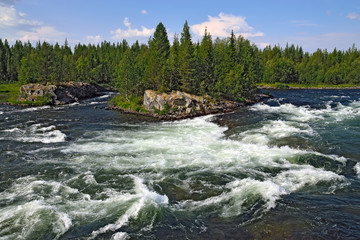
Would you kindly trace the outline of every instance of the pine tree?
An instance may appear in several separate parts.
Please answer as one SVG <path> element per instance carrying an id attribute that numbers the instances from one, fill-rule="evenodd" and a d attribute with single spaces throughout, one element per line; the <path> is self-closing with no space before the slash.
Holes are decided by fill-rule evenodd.
<path id="1" fill-rule="evenodd" d="M 119 64 L 117 72 L 116 80 L 115 81 L 115 85 L 121 94 L 128 100 L 131 95 L 135 92 L 137 83 L 136 82 L 136 78 L 135 63 L 133 54 L 129 48 L 125 52 L 123 57 Z"/>
<path id="2" fill-rule="evenodd" d="M 166 30 L 163 24 L 160 22 L 157 26 L 154 35 L 149 42 L 149 53 L 148 58 L 149 56 L 148 64 L 146 70 L 146 75 L 149 79 L 149 82 L 152 89 L 166 91 L 167 89 L 167 85 L 165 75 L 166 63 L 169 53 L 170 46 Z"/>
<path id="3" fill-rule="evenodd" d="M 207 32 L 206 28 L 205 31 L 203 38 L 199 47 L 199 56 L 198 61 L 199 61 L 198 65 L 199 67 L 198 72 L 197 70 L 200 83 L 200 93 L 205 94 L 203 93 L 208 93 L 213 94 L 215 90 L 214 64 L 213 53 L 213 45 L 210 33 Z"/>
<path id="4" fill-rule="evenodd" d="M 6 78 L 7 74 L 6 56 L 6 51 L 3 43 L 1 39 L 0 40 L 0 82 L 7 80 Z"/>
<path id="5" fill-rule="evenodd" d="M 183 32 L 181 34 L 180 44 L 179 55 L 180 69 L 179 67 L 180 80 L 181 86 L 180 87 L 183 91 L 188 92 L 192 92 L 194 91 L 193 87 L 194 73 L 195 69 L 194 68 L 194 52 L 192 42 L 191 40 L 190 29 L 188 25 L 188 22 L 186 21 L 183 28 Z"/>
<path id="6" fill-rule="evenodd" d="M 179 90 L 179 85 L 180 77 L 179 70 L 180 66 L 179 59 L 179 47 L 180 45 L 179 40 L 177 35 L 175 35 L 174 38 L 173 43 L 170 50 L 170 55 L 167 61 L 167 81 L 169 85 L 169 90 Z"/>

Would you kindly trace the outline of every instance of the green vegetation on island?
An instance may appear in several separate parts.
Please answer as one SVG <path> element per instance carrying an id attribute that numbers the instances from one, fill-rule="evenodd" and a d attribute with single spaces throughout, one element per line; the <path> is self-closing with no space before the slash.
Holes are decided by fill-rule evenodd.
<path id="1" fill-rule="evenodd" d="M 233 33 L 227 38 L 214 40 L 206 29 L 200 42 L 193 42 L 189 26 L 185 21 L 182 33 L 175 36 L 171 44 L 164 25 L 159 23 L 154 34 L 149 40 L 147 44 L 141 44 L 137 41 L 130 46 L 125 39 L 117 44 L 104 41 L 100 44 L 77 44 L 72 51 L 66 40 L 61 47 L 57 42 L 54 46 L 46 42 L 39 42 L 34 46 L 29 42 L 16 41 L 11 47 L 6 39 L 0 41 L 0 102 L 15 101 L 18 91 L 13 90 L 22 84 L 33 83 L 47 83 L 58 84 L 62 82 L 78 81 L 97 84 L 114 88 L 118 90 L 121 96 L 114 99 L 111 103 L 120 106 L 124 106 L 141 111 L 141 106 L 137 106 L 146 89 L 150 89 L 161 92 L 168 92 L 175 90 L 201 95 L 207 94 L 212 97 L 238 101 L 253 98 L 256 91 L 256 86 L 268 85 L 283 88 L 294 86 L 339 86 L 360 86 L 360 51 L 354 46 L 345 51 L 335 49 L 331 52 L 319 49 L 313 53 L 304 52 L 302 47 L 291 45 L 284 48 L 276 46 L 260 49 L 242 36 L 236 37 Z"/>
<path id="2" fill-rule="evenodd" d="M 20 93 L 19 89 L 20 89 L 21 84 L 18 82 L 14 82 L 10 83 L 1 83 L 0 86 L 0 104 L 3 103 L 14 103 L 18 97 Z"/>

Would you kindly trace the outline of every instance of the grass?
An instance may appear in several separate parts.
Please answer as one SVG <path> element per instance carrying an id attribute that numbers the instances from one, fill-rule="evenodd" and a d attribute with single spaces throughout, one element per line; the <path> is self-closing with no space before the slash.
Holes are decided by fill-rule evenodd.
<path id="1" fill-rule="evenodd" d="M 18 98 L 20 94 L 20 90 L 21 84 L 17 83 L 0 83 L 0 103 L 11 103 L 14 101 Z"/>
<path id="2" fill-rule="evenodd" d="M 345 88 L 360 87 L 360 85 L 358 84 L 341 84 L 337 85 L 331 84 L 323 84 L 325 83 L 317 84 L 299 84 L 291 83 L 287 84 L 283 83 L 259 83 L 255 85 L 258 87 L 264 87 L 281 89 L 294 88 L 312 88 L 316 89 L 327 88 Z"/>
<path id="3" fill-rule="evenodd" d="M 51 96 L 47 95 L 43 96 L 39 96 L 36 101 L 22 100 L 24 101 L 18 101 L 15 99 L 10 99 L 8 102 L 8 103 L 16 105 L 34 106 L 42 106 L 51 104 L 52 100 Z"/>
<path id="4" fill-rule="evenodd" d="M 110 98 L 109 105 L 111 106 L 118 107 L 124 110 L 129 110 L 137 112 L 149 112 L 144 108 L 143 103 L 143 97 L 141 96 L 131 96 L 127 99 L 126 97 L 119 95 L 118 95 L 111 99 Z"/>
<path id="5" fill-rule="evenodd" d="M 11 104 L 15 105 L 36 106 L 40 106 L 47 105 L 51 103 L 51 96 L 42 96 L 38 97 L 37 101 L 29 101 L 27 100 L 23 101 L 19 101 L 17 100 L 20 94 L 20 87 L 23 85 L 15 81 L 15 83 L 0 83 L 0 104 L 8 103 Z"/>

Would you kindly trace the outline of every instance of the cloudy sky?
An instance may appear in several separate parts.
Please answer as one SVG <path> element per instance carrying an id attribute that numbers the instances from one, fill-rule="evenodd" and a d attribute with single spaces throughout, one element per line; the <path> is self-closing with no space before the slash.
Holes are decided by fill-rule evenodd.
<path id="1" fill-rule="evenodd" d="M 162 22 L 166 27 L 171 41 L 174 34 L 180 34 L 186 19 L 191 27 L 192 36 L 194 41 L 200 40 L 206 26 L 212 37 L 228 37 L 232 29 L 238 35 L 242 35 L 260 47 L 278 44 L 284 47 L 286 43 L 300 45 L 307 51 L 314 51 L 318 48 L 331 50 L 335 48 L 344 49 L 350 48 L 354 42 L 360 48 L 360 0 L 304 0 L 300 1 L 284 0 L 256 0 L 252 1 L 230 0 L 213 1 L 185 0 L 180 1 L 170 0 L 70 0 L 0 0 L 0 39 L 8 39 L 11 44 L 16 40 L 37 42 L 37 40 L 63 43 L 66 38 L 73 47 L 77 43 L 98 43 L 102 41 L 118 42 L 125 38 L 131 43 L 137 40 L 145 43 L 153 33 L 158 23 Z"/>

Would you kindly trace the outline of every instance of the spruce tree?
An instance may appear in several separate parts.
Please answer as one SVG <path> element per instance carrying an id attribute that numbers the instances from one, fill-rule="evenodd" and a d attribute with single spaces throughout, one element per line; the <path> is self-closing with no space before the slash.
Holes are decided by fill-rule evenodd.
<path id="1" fill-rule="evenodd" d="M 208 93 L 213 94 L 215 90 L 214 62 L 213 55 L 213 45 L 210 33 L 207 32 L 207 29 L 205 29 L 205 32 L 200 45 L 199 48 L 198 59 L 199 63 L 197 64 L 199 68 L 197 72 L 200 83 L 200 92 L 201 94 Z"/>
<path id="2" fill-rule="evenodd" d="M 164 91 L 167 90 L 167 87 L 165 75 L 165 69 L 166 63 L 169 53 L 170 46 L 166 30 L 163 24 L 161 22 L 157 25 L 155 33 L 149 42 L 149 56 L 148 65 L 146 69 L 146 75 L 149 79 L 150 87 L 155 90 L 160 90 Z"/>
<path id="3" fill-rule="evenodd" d="M 181 87 L 180 87 L 183 91 L 188 92 L 192 92 L 194 91 L 193 87 L 194 73 L 195 69 L 194 68 L 194 52 L 192 42 L 191 40 L 190 29 L 186 20 L 181 35 L 179 53 L 179 57 L 180 65 L 179 70 Z"/>
<path id="4" fill-rule="evenodd" d="M 179 82 L 180 78 L 179 71 L 179 47 L 180 45 L 179 40 L 177 35 L 175 34 L 174 38 L 173 43 L 170 49 L 170 53 L 166 66 L 166 80 L 168 84 L 168 89 L 171 90 L 179 90 Z"/>

